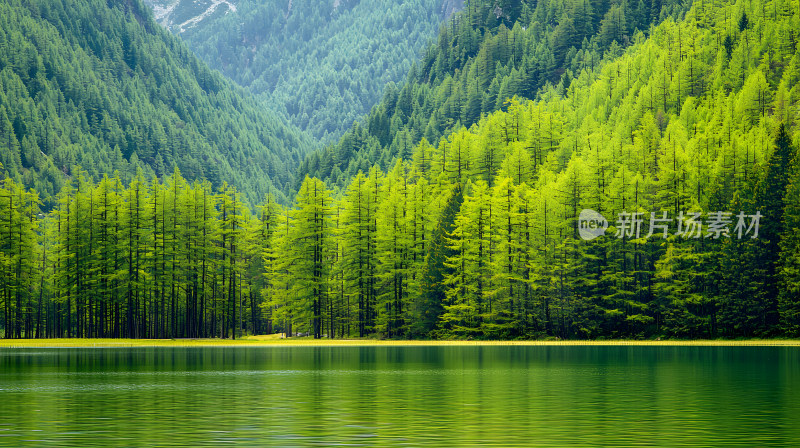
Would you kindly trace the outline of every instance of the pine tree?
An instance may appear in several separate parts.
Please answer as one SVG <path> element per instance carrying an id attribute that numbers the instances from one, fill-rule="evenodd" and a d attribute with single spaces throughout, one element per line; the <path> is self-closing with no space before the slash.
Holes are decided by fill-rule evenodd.
<path id="1" fill-rule="evenodd" d="M 780 280 L 778 302 L 780 315 L 781 329 L 786 336 L 793 337 L 800 337 L 800 159 L 796 150 L 784 201 L 782 232 L 779 245 L 780 247 L 779 266 L 777 274 Z"/>
<path id="2" fill-rule="evenodd" d="M 261 292 L 263 299 L 262 311 L 266 318 L 266 333 L 272 333 L 273 321 L 272 309 L 279 293 L 278 268 L 278 260 L 280 255 L 277 251 L 280 222 L 284 212 L 273 196 L 268 194 L 261 206 L 258 234 L 258 242 L 260 246 L 264 280 Z"/>
<path id="3" fill-rule="evenodd" d="M 447 290 L 445 280 L 452 272 L 444 263 L 455 254 L 449 246 L 448 239 L 456 228 L 455 220 L 464 200 L 461 185 L 454 185 L 436 225 L 426 246 L 424 265 L 420 278 L 420 295 L 412 331 L 416 335 L 430 336 L 432 332 L 436 327 L 443 313 Z"/>
<path id="4" fill-rule="evenodd" d="M 126 313 L 125 335 L 132 338 L 145 337 L 149 335 L 146 325 L 147 319 L 146 303 L 147 293 L 147 268 L 150 264 L 151 254 L 147 249 L 151 246 L 152 230 L 149 226 L 152 216 L 148 215 L 149 209 L 147 205 L 149 201 L 147 184 L 140 169 L 124 194 L 126 198 L 122 238 L 127 240 L 125 245 L 128 271 L 125 279 Z"/>
<path id="5" fill-rule="evenodd" d="M 404 164 L 399 159 L 393 169 L 387 176 L 385 182 L 385 197 L 377 216 L 378 225 L 376 242 L 377 246 L 379 293 L 378 297 L 376 329 L 378 333 L 395 338 L 405 335 L 407 322 L 409 254 L 411 241 L 408 229 L 407 180 Z"/>
<path id="6" fill-rule="evenodd" d="M 314 338 L 322 338 L 323 306 L 327 298 L 327 279 L 330 263 L 329 257 L 331 252 L 330 229 L 330 217 L 332 201 L 330 195 L 323 182 L 317 179 L 307 178 L 297 196 L 298 209 L 292 213 L 292 225 L 289 234 L 296 256 L 292 265 L 287 268 L 292 283 L 291 294 L 294 298 L 295 321 L 307 325 Z"/>
<path id="7" fill-rule="evenodd" d="M 759 285 L 757 297 L 759 304 L 758 316 L 759 322 L 759 332 L 764 333 L 772 332 L 778 322 L 778 300 L 779 290 L 778 265 L 781 243 L 780 239 L 784 232 L 784 209 L 786 205 L 785 199 L 791 171 L 791 163 L 794 157 L 794 150 L 784 125 L 780 125 L 775 140 L 775 146 L 766 169 L 765 176 L 757 189 L 755 203 L 758 210 L 764 217 L 755 246 L 752 282 Z"/>
<path id="8" fill-rule="evenodd" d="M 27 191 L 20 185 L 9 178 L 5 178 L 0 193 L 0 210 L 4 219 L 0 220 L 0 264 L 2 284 L 4 338 L 32 338 L 32 303 L 36 285 L 38 285 L 37 276 L 42 274 L 36 270 L 38 245 L 37 235 L 38 221 L 34 218 L 38 214 L 39 200 L 35 191 Z"/>

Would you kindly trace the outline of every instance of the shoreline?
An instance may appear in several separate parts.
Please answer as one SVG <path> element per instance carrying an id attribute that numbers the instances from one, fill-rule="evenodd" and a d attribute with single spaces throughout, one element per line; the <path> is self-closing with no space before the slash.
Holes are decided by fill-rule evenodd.
<path id="1" fill-rule="evenodd" d="M 787 339 L 709 340 L 616 340 L 594 341 L 572 340 L 549 341 L 521 340 L 504 341 L 438 340 L 382 340 L 360 339 L 318 339 L 306 338 L 247 337 L 240 339 L 131 339 L 4 339 L 0 340 L 0 349 L 31 348 L 136 348 L 159 347 L 349 347 L 454 346 L 641 346 L 664 347 L 690 346 L 701 347 L 721 347 L 725 346 L 738 347 L 800 347 L 800 340 Z"/>

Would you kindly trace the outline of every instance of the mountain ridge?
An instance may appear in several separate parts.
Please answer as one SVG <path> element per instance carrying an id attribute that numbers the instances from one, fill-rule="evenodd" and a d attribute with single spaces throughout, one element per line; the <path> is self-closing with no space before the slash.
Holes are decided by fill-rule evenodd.
<path id="1" fill-rule="evenodd" d="M 78 165 L 95 179 L 118 170 L 126 180 L 142 169 L 148 175 L 165 176 L 177 167 L 191 180 L 209 179 L 216 187 L 225 181 L 235 185 L 254 203 L 270 191 L 285 199 L 283 187 L 293 182 L 291 168 L 315 143 L 249 98 L 243 90 L 204 65 L 179 40 L 153 21 L 150 10 L 137 0 L 131 0 L 111 6 L 98 0 L 14 0 L 0 3 L 3 25 L 0 47 L 8 49 L 0 53 L 0 130 L 2 150 L 0 161 L 7 173 L 29 187 L 35 187 L 47 201 L 52 201 Z"/>
<path id="2" fill-rule="evenodd" d="M 282 115 L 297 127 L 324 141 L 334 140 L 377 102 L 387 84 L 402 82 L 420 51 L 437 33 L 439 26 L 463 6 L 463 0 L 411 0 L 400 2 L 389 0 L 362 1 L 358 0 L 270 0 L 266 1 L 240 0 L 233 3 L 235 10 L 220 7 L 195 26 L 182 28 L 178 25 L 208 12 L 212 2 L 205 0 L 147 0 L 161 11 L 167 4 L 173 11 L 160 22 L 183 39 L 192 50 L 210 65 L 259 97 L 267 107 Z"/>
<path id="3" fill-rule="evenodd" d="M 635 6 L 629 3 L 616 4 L 602 0 L 565 2 L 544 0 L 540 1 L 476 0 L 466 3 L 466 9 L 457 14 L 442 27 L 437 38 L 428 45 L 402 85 L 387 85 L 382 99 L 337 141 L 310 154 L 299 169 L 296 178 L 299 184 L 306 175 L 315 176 L 341 187 L 360 170 L 365 173 L 375 164 L 387 170 L 396 158 L 407 158 L 415 143 L 424 137 L 429 144 L 438 145 L 440 138 L 461 127 L 474 125 L 482 116 L 504 108 L 506 100 L 516 96 L 533 99 L 548 85 L 566 88 L 583 70 L 593 70 L 606 53 L 617 54 L 630 44 L 636 31 L 647 31 L 664 17 L 679 17 L 687 12 L 688 4 L 672 0 L 664 0 L 653 4 L 653 9 L 641 2 Z"/>

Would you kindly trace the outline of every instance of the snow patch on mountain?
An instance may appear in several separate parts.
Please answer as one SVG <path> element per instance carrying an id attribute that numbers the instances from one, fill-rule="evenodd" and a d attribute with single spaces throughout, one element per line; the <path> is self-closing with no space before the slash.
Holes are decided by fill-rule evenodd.
<path id="1" fill-rule="evenodd" d="M 183 32 L 199 23 L 214 13 L 221 7 L 228 8 L 224 13 L 232 12 L 236 12 L 236 0 L 144 0 L 152 9 L 155 20 L 163 26 L 167 28 L 173 28 L 179 32 Z M 188 17 L 185 13 L 192 11 Z"/>
<path id="2" fill-rule="evenodd" d="M 182 23 L 178 27 L 180 33 L 185 32 L 187 28 L 190 28 L 196 25 L 204 19 L 214 13 L 219 6 L 224 4 L 230 9 L 226 12 L 236 12 L 236 6 L 226 0 L 213 0 L 212 4 L 201 14 L 190 19 Z"/>
<path id="3" fill-rule="evenodd" d="M 154 3 L 156 2 L 148 2 L 152 8 L 155 20 L 160 23 L 173 12 L 178 5 L 180 0 L 175 0 L 171 2 Z"/>

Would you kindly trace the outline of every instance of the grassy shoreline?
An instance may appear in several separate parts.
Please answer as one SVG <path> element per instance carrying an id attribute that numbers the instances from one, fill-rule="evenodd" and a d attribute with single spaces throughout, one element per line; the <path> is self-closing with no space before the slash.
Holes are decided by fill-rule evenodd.
<path id="1" fill-rule="evenodd" d="M 316 347 L 365 346 L 538 346 L 712 346 L 775 346 L 800 347 L 800 340 L 777 339 L 721 340 L 618 340 L 596 341 L 567 340 L 553 341 L 478 341 L 456 340 L 413 340 L 325 339 L 317 340 L 310 338 L 293 338 L 283 339 L 276 337 L 255 336 L 234 340 L 210 339 L 32 339 L 0 340 L 0 349 L 9 348 L 100 348 L 143 347 L 266 347 L 295 346 Z"/>

